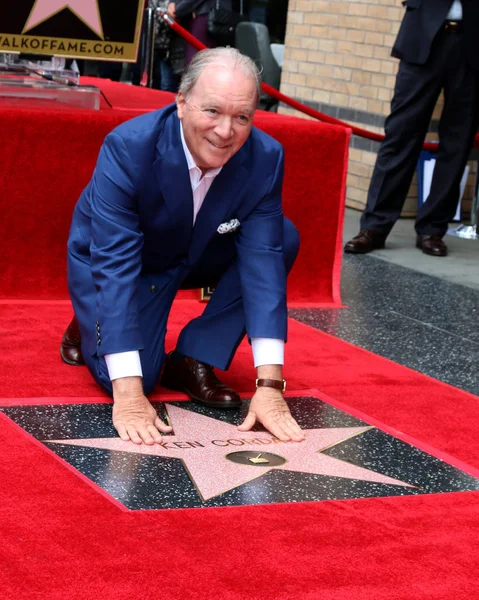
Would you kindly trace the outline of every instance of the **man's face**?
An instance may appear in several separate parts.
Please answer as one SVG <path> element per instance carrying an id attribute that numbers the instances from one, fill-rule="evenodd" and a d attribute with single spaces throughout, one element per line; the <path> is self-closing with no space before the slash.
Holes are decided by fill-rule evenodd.
<path id="1" fill-rule="evenodd" d="M 251 130 L 256 100 L 256 89 L 253 77 L 239 69 L 235 70 L 222 64 L 208 66 L 202 73 L 186 99 L 180 92 L 177 99 L 178 115 L 182 122 L 185 141 L 197 166 L 204 171 L 223 166 L 244 144 Z"/>

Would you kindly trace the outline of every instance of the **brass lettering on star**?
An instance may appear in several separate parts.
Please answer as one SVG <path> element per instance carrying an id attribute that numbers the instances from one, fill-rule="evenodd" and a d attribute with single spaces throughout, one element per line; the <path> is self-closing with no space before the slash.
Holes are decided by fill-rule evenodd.
<path id="1" fill-rule="evenodd" d="M 279 443 L 281 442 L 276 438 L 231 438 L 229 439 L 221 440 L 217 439 L 209 441 L 211 444 L 218 447 L 254 445 L 267 445 Z M 204 448 L 207 442 L 191 441 L 179 441 L 169 442 L 166 436 L 158 446 L 162 447 L 165 449 L 181 449 Z"/>
<path id="2" fill-rule="evenodd" d="M 224 447 L 229 446 L 257 445 L 266 445 L 280 443 L 280 441 L 276 438 L 247 438 L 243 439 L 241 438 L 237 439 L 233 439 L 221 440 L 212 440 L 211 443 L 216 446 Z"/>
<path id="3" fill-rule="evenodd" d="M 167 449 L 186 449 L 197 448 L 199 447 L 204 448 L 204 444 L 200 442 L 196 441 L 179 441 L 171 442 L 163 441 L 157 445 Z"/>

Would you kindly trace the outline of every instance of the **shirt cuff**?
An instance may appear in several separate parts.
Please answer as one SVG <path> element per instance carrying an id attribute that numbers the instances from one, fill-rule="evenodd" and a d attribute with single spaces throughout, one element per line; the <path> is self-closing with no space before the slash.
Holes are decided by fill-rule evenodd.
<path id="1" fill-rule="evenodd" d="M 106 363 L 109 375 L 111 381 L 125 377 L 138 376 L 142 377 L 142 372 L 139 351 L 128 351 L 126 352 L 108 354 L 104 356 Z"/>
<path id="2" fill-rule="evenodd" d="M 284 347 L 285 343 L 283 339 L 261 338 L 252 338 L 251 341 L 254 360 L 254 366 L 256 367 L 264 365 L 284 365 Z"/>

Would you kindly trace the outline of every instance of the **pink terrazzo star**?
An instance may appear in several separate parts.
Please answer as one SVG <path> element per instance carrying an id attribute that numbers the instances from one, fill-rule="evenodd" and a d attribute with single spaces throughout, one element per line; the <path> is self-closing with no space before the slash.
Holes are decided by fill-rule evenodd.
<path id="1" fill-rule="evenodd" d="M 167 410 L 175 435 L 163 437 L 163 443 L 152 446 L 138 445 L 116 438 L 100 438 L 49 440 L 49 443 L 57 443 L 148 455 L 175 458 L 182 460 L 203 501 L 208 500 L 276 469 L 345 478 L 408 487 L 415 487 L 406 483 L 323 454 L 322 451 L 367 431 L 373 427 L 348 427 L 305 430 L 307 439 L 302 442 L 281 442 L 266 432 L 239 432 L 236 426 L 171 405 L 167 405 Z M 225 455 L 238 451 L 270 452 L 286 459 L 285 463 L 277 467 L 233 463 Z"/>
<path id="2" fill-rule="evenodd" d="M 64 8 L 68 8 L 88 26 L 93 31 L 101 38 L 103 38 L 102 28 L 97 0 L 37 0 L 29 16 L 26 24 L 22 33 L 24 33 L 59 12 Z"/>

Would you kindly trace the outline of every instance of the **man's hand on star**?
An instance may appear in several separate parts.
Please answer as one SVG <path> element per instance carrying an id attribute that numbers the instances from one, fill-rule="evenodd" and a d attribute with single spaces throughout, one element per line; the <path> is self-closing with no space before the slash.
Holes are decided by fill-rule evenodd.
<path id="1" fill-rule="evenodd" d="M 172 428 L 161 421 L 153 407 L 143 393 L 140 377 L 127 377 L 112 381 L 114 398 L 113 413 L 113 424 L 120 437 L 124 441 L 131 441 L 135 444 L 144 444 L 151 445 L 162 442 L 161 433 L 170 433 Z"/>
<path id="2" fill-rule="evenodd" d="M 251 401 L 248 413 L 244 421 L 238 428 L 241 431 L 247 431 L 251 430 L 255 423 L 259 422 L 272 434 L 281 441 L 304 441 L 305 435 L 291 414 L 281 392 L 271 388 L 263 387 L 257 389 Z"/>

